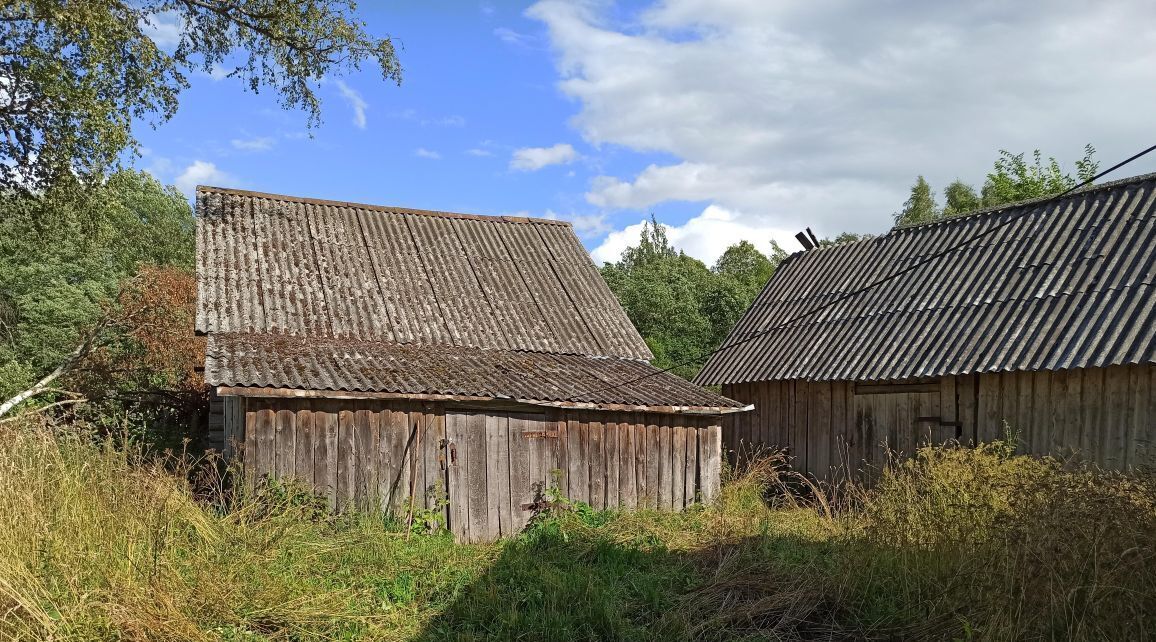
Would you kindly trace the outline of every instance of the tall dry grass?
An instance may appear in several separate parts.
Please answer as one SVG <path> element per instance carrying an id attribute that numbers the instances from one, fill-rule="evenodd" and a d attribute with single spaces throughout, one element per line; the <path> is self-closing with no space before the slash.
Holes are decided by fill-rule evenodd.
<path id="1" fill-rule="evenodd" d="M 284 572 L 287 554 L 300 567 L 311 556 L 324 556 L 343 544 L 339 533 L 327 540 L 308 503 L 294 501 L 292 494 L 237 499 L 222 511 L 195 499 L 187 477 L 189 460 L 177 457 L 146 457 L 139 448 L 98 441 L 73 427 L 55 431 L 52 426 L 28 424 L 6 429 L 0 449 L 0 638 L 33 640 L 68 639 L 209 640 L 245 633 L 278 633 L 296 630 L 325 630 L 336 618 L 356 622 L 360 614 L 349 606 L 347 596 L 323 588 L 321 578 L 302 577 Z"/>
<path id="2" fill-rule="evenodd" d="M 1013 454 L 1014 447 L 1002 442 L 972 449 L 941 447 L 920 449 L 911 460 L 891 462 L 873 488 L 843 487 L 834 492 L 809 484 L 807 496 L 796 500 L 777 491 L 801 485 L 771 457 L 756 459 L 731 487 L 730 503 L 749 515 L 753 496 L 777 495 L 779 504 L 810 504 L 815 521 L 796 533 L 766 521 L 761 534 L 725 549 L 709 578 L 683 598 L 676 623 L 696 639 L 729 639 L 747 635 L 775 639 L 1088 640 L 1142 640 L 1156 637 L 1156 478 L 1148 471 L 1124 474 Z M 768 520 L 783 510 L 771 508 L 765 514 Z"/>
<path id="3" fill-rule="evenodd" d="M 778 453 L 762 453 L 728 475 L 717 503 L 679 513 L 597 511 L 577 503 L 540 517 L 522 537 L 489 546 L 457 546 L 445 535 L 407 537 L 383 515 L 330 515 L 305 494 L 273 485 L 250 494 L 232 495 L 209 465 L 199 477 L 188 457 L 147 455 L 136 447 L 93 438 L 80 427 L 25 423 L 0 433 L 0 639 L 105 640 L 511 639 L 776 639 L 1089 640 L 1146 639 L 1156 632 L 1156 479 L 1150 471 L 1124 475 L 1013 455 L 1004 443 L 971 449 L 928 448 L 888 468 L 874 487 L 825 488 L 797 478 Z"/>

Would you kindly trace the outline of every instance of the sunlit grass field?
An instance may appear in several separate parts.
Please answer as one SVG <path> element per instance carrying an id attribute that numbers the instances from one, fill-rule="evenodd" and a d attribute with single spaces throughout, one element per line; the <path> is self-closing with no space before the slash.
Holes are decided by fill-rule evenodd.
<path id="1" fill-rule="evenodd" d="M 1143 471 L 1125 476 L 1014 455 L 1009 444 L 921 450 L 914 459 L 889 469 L 874 488 L 817 489 L 801 495 L 773 453 L 729 473 L 719 502 L 680 514 L 601 511 L 570 503 L 538 518 L 522 536 L 493 545 L 456 545 L 446 533 L 412 533 L 387 515 L 330 515 L 306 494 L 271 485 L 241 496 L 224 487 L 214 468 L 178 455 L 150 455 L 117 439 L 96 438 L 77 427 L 30 423 L 5 425 L 0 440 L 0 639 L 55 640 L 761 640 L 826 639 L 1039 640 L 1156 638 L 1156 475 Z"/>

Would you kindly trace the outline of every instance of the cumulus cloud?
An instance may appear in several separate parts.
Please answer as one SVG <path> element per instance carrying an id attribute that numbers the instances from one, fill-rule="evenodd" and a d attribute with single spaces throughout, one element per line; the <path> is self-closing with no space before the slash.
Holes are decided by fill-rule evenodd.
<path id="1" fill-rule="evenodd" d="M 193 160 L 174 180 L 174 185 L 187 195 L 192 196 L 197 185 L 213 185 L 222 186 L 236 182 L 232 176 L 218 168 L 214 163 L 201 160 Z"/>
<path id="2" fill-rule="evenodd" d="M 578 157 L 577 153 L 570 144 L 560 143 L 549 147 L 532 147 L 516 149 L 513 153 L 510 163 L 511 170 L 526 171 L 537 171 L 547 166 L 559 164 L 567 164 L 574 161 Z"/>
<path id="3" fill-rule="evenodd" d="M 438 152 L 424 148 L 425 147 L 420 147 L 415 150 L 415 155 L 419 157 L 433 160 L 437 160 L 441 158 L 441 156 Z"/>
<path id="4" fill-rule="evenodd" d="M 770 253 L 770 242 L 774 240 L 787 250 L 799 249 L 792 232 L 764 224 L 736 212 L 714 205 L 705 208 L 703 212 L 681 225 L 664 225 L 671 244 L 712 266 L 726 248 L 744 239 L 750 242 L 765 253 Z M 609 233 L 599 246 L 590 252 L 596 264 L 617 261 L 627 247 L 638 244 L 641 232 L 646 221 L 641 221 Z"/>
<path id="5" fill-rule="evenodd" d="M 179 43 L 183 29 L 182 19 L 177 11 L 163 11 L 142 17 L 140 23 L 142 31 L 160 47 L 164 49 L 170 49 L 176 47 Z"/>
<path id="6" fill-rule="evenodd" d="M 367 102 L 363 98 L 360 93 L 350 87 L 342 79 L 337 79 L 335 83 L 341 95 L 353 110 L 354 114 L 353 122 L 359 129 L 365 129 L 367 123 L 366 116 L 366 111 L 369 107 Z"/>
<path id="7" fill-rule="evenodd" d="M 254 137 L 245 139 L 233 139 L 229 142 L 233 148 L 242 151 L 266 151 L 272 148 L 276 141 L 273 137 Z"/>
<path id="8" fill-rule="evenodd" d="M 1149 106 L 1156 98 L 1156 5 L 1138 0 L 1110 0 L 1094 3 L 1060 0 L 1043 13 L 1028 3 L 926 3 L 910 0 L 882 5 L 841 0 L 664 0 L 633 14 L 604 4 L 543 0 L 526 12 L 546 25 L 557 60 L 560 90 L 579 104 L 572 122 L 587 142 L 672 157 L 635 173 L 600 176 L 591 181 L 587 202 L 608 209 L 644 210 L 665 201 L 703 202 L 707 210 L 691 221 L 701 226 L 720 210 L 730 213 L 734 230 L 797 230 L 809 225 L 820 234 L 884 231 L 918 173 L 940 190 L 957 177 L 979 184 L 1002 147 L 1016 152 L 1038 148 L 1069 163 L 1081 156 L 1084 143 L 1094 143 L 1105 166 L 1145 145 L 1152 130 Z M 637 235 L 615 231 L 597 251 L 608 257 L 616 240 Z M 1122 175 L 1156 169 L 1154 161 L 1129 167 Z M 701 249 L 708 260 L 720 242 Z M 684 237 L 684 243 L 708 243 Z"/>

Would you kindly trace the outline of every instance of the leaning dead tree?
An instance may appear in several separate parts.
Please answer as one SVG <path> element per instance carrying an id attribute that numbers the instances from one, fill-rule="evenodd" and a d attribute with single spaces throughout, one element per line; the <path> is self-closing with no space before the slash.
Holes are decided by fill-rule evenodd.
<path id="1" fill-rule="evenodd" d="M 28 400 L 49 392 L 62 392 L 51 384 L 76 367 L 97 345 L 105 329 L 109 324 L 107 317 L 88 333 L 85 338 L 55 369 L 38 381 L 32 386 L 18 393 L 0 404 L 0 417 L 4 416 L 22 403 Z M 78 403 L 83 399 L 78 397 L 66 402 L 59 402 L 55 405 L 61 405 L 65 403 Z"/>

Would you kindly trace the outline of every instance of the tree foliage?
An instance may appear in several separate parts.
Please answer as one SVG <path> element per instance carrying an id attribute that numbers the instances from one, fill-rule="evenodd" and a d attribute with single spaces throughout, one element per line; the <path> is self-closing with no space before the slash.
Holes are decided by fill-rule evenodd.
<path id="1" fill-rule="evenodd" d="M 171 117 L 177 110 L 179 93 L 189 86 L 186 73 L 224 69 L 253 92 L 268 89 L 278 93 L 283 107 L 304 109 L 311 125 L 319 121 L 320 103 L 315 90 L 326 76 L 358 68 L 365 62 L 375 62 L 386 80 L 400 81 L 401 70 L 391 39 L 369 37 L 362 22 L 354 19 L 354 0 L 304 0 L 289 2 L 250 0 L 12 0 L 0 7 L 0 128 L 0 189 L 45 189 L 68 173 L 97 178 L 117 163 L 126 149 L 136 150 L 132 124 L 139 119 L 155 125 Z M 149 34 L 150 26 L 174 19 L 181 27 L 173 48 L 163 49 Z"/>
<path id="2" fill-rule="evenodd" d="M 693 377 L 703 364 L 703 356 L 720 345 L 733 326 L 754 300 L 787 253 L 772 241 L 769 257 L 751 243 L 743 241 L 728 248 L 712 267 L 675 249 L 670 243 L 663 226 L 653 218 L 642 230 L 638 245 L 628 248 L 617 263 L 606 263 L 600 271 L 655 356 L 653 363 L 659 367 L 677 366 L 672 372 L 687 378 Z"/>
<path id="3" fill-rule="evenodd" d="M 894 215 L 896 226 L 925 223 L 963 214 L 980 209 L 1058 194 L 1092 180 L 1098 170 L 1099 164 L 1094 158 L 1096 149 L 1086 144 L 1083 157 L 1075 163 L 1076 176 L 1065 173 L 1056 159 L 1052 156 L 1045 163 L 1039 150 L 1033 152 L 1033 160 L 1029 163 L 1024 153 L 1014 154 L 1002 149 L 980 191 L 958 179 L 944 189 L 945 204 L 941 209 L 936 201 L 933 191 L 922 175 L 918 177 L 903 208 Z"/>
<path id="4" fill-rule="evenodd" d="M 122 316 L 131 299 L 124 298 L 130 280 L 146 265 L 168 266 L 191 277 L 194 247 L 194 218 L 188 202 L 176 189 L 163 186 L 147 173 L 122 170 L 96 186 L 83 186 L 78 178 L 60 181 L 43 194 L 11 193 L 0 197 L 0 397 L 7 398 L 55 368 L 100 321 L 110 322 L 105 329 L 125 340 L 133 336 L 125 321 L 130 318 L 141 318 L 141 314 Z"/>

